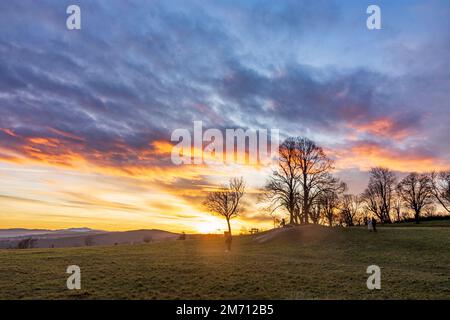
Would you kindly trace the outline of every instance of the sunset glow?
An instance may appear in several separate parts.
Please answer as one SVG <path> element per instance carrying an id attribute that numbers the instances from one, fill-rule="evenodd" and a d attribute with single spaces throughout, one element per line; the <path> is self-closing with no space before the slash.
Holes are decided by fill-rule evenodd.
<path id="1" fill-rule="evenodd" d="M 87 16 L 80 31 L 68 31 L 56 15 L 64 11 L 66 3 L 19 1 L 0 5 L 0 53 L 0 228 L 39 228 L 54 229 L 81 227 L 108 230 L 154 229 L 191 233 L 223 233 L 227 228 L 226 221 L 207 212 L 203 205 L 204 195 L 232 177 L 243 176 L 246 182 L 245 211 L 231 223 L 236 234 L 242 228 L 271 229 L 274 220 L 258 202 L 258 194 L 273 169 L 270 165 L 226 163 L 205 152 L 202 159 L 215 160 L 211 163 L 174 165 L 171 156 L 175 142 L 171 141 L 171 133 L 178 129 L 192 130 L 194 121 L 203 121 L 205 129 L 214 128 L 221 132 L 228 128 L 279 129 L 281 138 L 305 135 L 318 143 L 335 162 L 334 173 L 347 181 L 351 190 L 357 194 L 363 190 L 371 166 L 387 166 L 401 175 L 409 172 L 450 169 L 450 132 L 448 107 L 450 79 L 449 41 L 439 39 L 450 39 L 450 10 L 438 1 L 431 2 L 425 11 L 417 1 L 410 1 L 407 6 L 393 5 L 385 16 L 397 15 L 379 31 L 368 31 L 364 24 L 366 3 L 355 1 L 266 2 L 256 10 L 254 1 L 234 5 L 232 15 L 228 3 L 219 1 L 168 4 L 152 2 L 129 7 L 125 1 L 101 2 L 80 1 Z M 11 11 L 22 12 L 21 20 L 14 17 Z"/>

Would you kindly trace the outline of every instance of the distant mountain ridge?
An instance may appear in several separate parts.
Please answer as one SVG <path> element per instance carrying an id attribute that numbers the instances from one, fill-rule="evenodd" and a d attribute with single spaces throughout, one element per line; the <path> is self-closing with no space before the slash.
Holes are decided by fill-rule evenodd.
<path id="1" fill-rule="evenodd" d="M 59 234 L 91 232 L 107 232 L 100 230 L 96 230 L 84 227 L 79 228 L 73 228 L 53 230 L 45 229 L 32 229 L 20 228 L 0 229 L 0 239 L 19 237 L 25 237 L 41 235 Z"/>
<path id="2" fill-rule="evenodd" d="M 179 238 L 179 234 L 173 233 L 166 231 L 153 229 L 151 230 L 138 230 L 114 232 L 84 228 L 73 228 L 58 230 L 32 229 L 14 228 L 16 229 L 0 229 L 0 248 L 16 248 L 21 240 L 29 238 L 35 239 L 33 247 L 37 248 L 70 247 L 90 246 L 101 245 L 110 245 L 144 243 L 155 241 L 172 240 Z"/>

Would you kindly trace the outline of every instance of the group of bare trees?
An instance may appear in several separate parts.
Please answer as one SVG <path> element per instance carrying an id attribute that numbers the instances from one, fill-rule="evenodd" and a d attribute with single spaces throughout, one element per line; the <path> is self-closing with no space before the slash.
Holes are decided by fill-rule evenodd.
<path id="1" fill-rule="evenodd" d="M 318 146 L 312 141 L 306 138 L 301 137 L 291 138 L 285 140 L 279 147 L 279 160 L 278 167 L 273 173 L 266 185 L 263 193 L 262 200 L 268 203 L 272 212 L 281 208 L 288 212 L 289 216 L 289 223 L 294 224 L 320 223 L 326 213 L 333 212 L 338 196 L 346 190 L 346 185 L 330 173 L 333 168 L 333 164 L 332 160 L 328 158 L 322 148 Z"/>
<path id="2" fill-rule="evenodd" d="M 367 188 L 362 195 L 365 205 L 365 209 L 377 217 L 382 223 L 391 223 L 394 219 L 400 221 L 406 217 L 410 212 L 413 214 L 415 222 L 419 222 L 424 213 L 429 214 L 434 212 L 436 208 L 436 203 L 440 204 L 446 211 L 450 213 L 450 172 L 430 173 L 410 173 L 398 182 L 394 172 L 386 168 L 377 167 L 371 169 L 369 183 Z"/>
<path id="3" fill-rule="evenodd" d="M 362 197 L 358 195 L 346 194 L 342 197 L 339 208 L 338 206 L 339 220 L 339 225 L 352 226 L 356 224 L 361 224 L 363 220 L 362 219 L 361 211 L 363 203 Z"/>
<path id="4" fill-rule="evenodd" d="M 332 175 L 333 162 L 325 153 L 323 149 L 307 138 L 301 137 L 289 137 L 279 146 L 279 161 L 276 169 L 268 180 L 261 194 L 260 200 L 268 205 L 271 214 L 281 211 L 287 213 L 290 224 L 315 224 L 351 226 L 360 224 L 373 217 L 384 223 L 390 223 L 403 220 L 409 213 L 413 214 L 415 220 L 418 224 L 424 213 L 433 213 L 436 209 L 436 204 L 441 206 L 450 214 L 450 172 L 430 173 L 411 173 L 399 181 L 395 173 L 388 168 L 378 167 L 372 168 L 369 173 L 369 181 L 367 187 L 361 195 L 348 194 L 346 184 L 339 179 Z M 204 205 L 210 212 L 224 217 L 227 222 L 229 234 L 231 235 L 230 219 L 237 216 L 241 209 L 241 199 L 244 194 L 245 184 L 242 178 L 233 178 L 225 185 L 207 195 Z"/>
<path id="5" fill-rule="evenodd" d="M 438 173 L 435 172 L 431 173 L 432 192 L 438 203 L 450 214 L 450 171 L 446 171 Z"/>
<path id="6" fill-rule="evenodd" d="M 333 163 L 325 154 L 323 150 L 312 141 L 306 138 L 297 138 L 288 138 L 280 147 L 279 153 L 280 157 L 278 168 L 266 184 L 263 197 L 269 204 L 272 211 L 282 208 L 289 214 L 289 223 L 294 224 L 304 224 L 308 223 L 351 226 L 362 223 L 370 217 L 374 217 L 383 223 L 389 223 L 402 220 L 412 213 L 416 222 L 419 223 L 420 219 L 424 213 L 429 214 L 436 210 L 436 203 L 440 204 L 450 214 L 450 172 L 430 173 L 411 173 L 399 181 L 395 173 L 388 168 L 378 167 L 370 169 L 368 186 L 361 195 L 346 194 L 347 188 L 345 183 L 332 176 Z"/>

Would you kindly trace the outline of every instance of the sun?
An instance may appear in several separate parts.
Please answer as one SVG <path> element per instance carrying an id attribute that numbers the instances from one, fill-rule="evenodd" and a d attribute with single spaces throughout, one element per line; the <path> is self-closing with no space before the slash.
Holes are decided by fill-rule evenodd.
<path id="1" fill-rule="evenodd" d="M 196 228 L 199 233 L 208 234 L 218 234 L 223 233 L 224 229 L 226 225 L 225 223 L 219 220 L 213 219 L 208 219 L 208 220 L 200 222 L 196 225 Z"/>

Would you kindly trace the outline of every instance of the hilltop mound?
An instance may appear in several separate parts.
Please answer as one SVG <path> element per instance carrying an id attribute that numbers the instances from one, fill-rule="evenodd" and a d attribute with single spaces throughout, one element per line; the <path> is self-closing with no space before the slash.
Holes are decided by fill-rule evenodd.
<path id="1" fill-rule="evenodd" d="M 308 243 L 330 239 L 336 238 L 338 235 L 338 230 L 335 228 L 331 228 L 323 226 L 317 225 L 303 225 L 299 226 L 293 226 L 273 229 L 259 234 L 254 237 L 254 240 L 258 243 L 268 243 L 281 241 L 284 242 L 288 241 L 293 242 L 304 243 Z"/>

